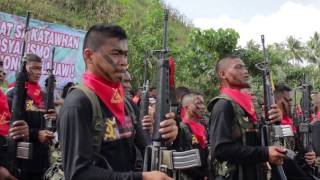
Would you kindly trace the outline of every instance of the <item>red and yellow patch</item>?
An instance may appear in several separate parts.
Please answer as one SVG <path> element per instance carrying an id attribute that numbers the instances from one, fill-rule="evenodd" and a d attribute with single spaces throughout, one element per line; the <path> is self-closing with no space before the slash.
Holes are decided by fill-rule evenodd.
<path id="1" fill-rule="evenodd" d="M 113 94 L 112 98 L 111 99 L 111 103 L 115 104 L 122 103 L 123 102 L 123 98 L 118 91 L 118 89 L 113 88 L 114 93 Z"/>

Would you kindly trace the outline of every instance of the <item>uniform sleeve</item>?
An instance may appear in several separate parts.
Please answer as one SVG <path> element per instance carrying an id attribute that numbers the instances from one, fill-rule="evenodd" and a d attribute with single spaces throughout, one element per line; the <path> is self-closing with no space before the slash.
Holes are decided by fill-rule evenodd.
<path id="1" fill-rule="evenodd" d="M 92 164 L 93 158 L 93 151 L 91 137 L 91 131 L 92 111 L 90 102 L 88 98 L 79 90 L 73 90 L 68 96 L 63 107 L 60 112 L 58 122 L 58 130 L 61 147 L 63 162 L 65 177 L 68 180 L 107 180 L 105 179 L 117 180 L 142 179 L 142 174 L 135 172 L 114 172 L 110 169 L 106 169 L 95 166 Z"/>
<path id="2" fill-rule="evenodd" d="M 259 146 L 250 146 L 242 145 L 239 140 L 235 139 L 232 135 L 232 130 L 234 115 L 234 111 L 231 102 L 220 98 L 213 108 L 212 113 L 210 119 L 211 123 L 210 124 L 210 140 L 211 148 L 213 153 L 212 156 L 220 160 L 227 161 L 234 163 L 243 164 L 254 164 L 262 162 L 266 162 L 268 159 L 268 148 Z"/>

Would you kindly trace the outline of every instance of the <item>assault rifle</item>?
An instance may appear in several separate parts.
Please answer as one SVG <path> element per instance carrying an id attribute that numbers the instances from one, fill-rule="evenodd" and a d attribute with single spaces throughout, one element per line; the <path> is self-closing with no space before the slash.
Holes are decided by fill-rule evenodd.
<path id="1" fill-rule="evenodd" d="M 299 124 L 298 129 L 299 134 L 302 139 L 302 145 L 305 152 L 309 152 L 312 151 L 311 132 L 311 128 L 310 124 L 311 120 L 311 111 L 312 107 L 311 100 L 311 85 L 307 84 L 305 78 L 304 81 L 301 86 L 302 96 L 301 102 L 302 116 L 302 120 Z"/>
<path id="2" fill-rule="evenodd" d="M 49 69 L 49 73 L 47 87 L 47 94 L 46 101 L 45 105 L 46 113 L 48 113 L 50 109 L 54 109 L 55 108 L 54 103 L 54 90 L 55 78 L 53 73 L 54 67 L 54 60 L 55 48 L 53 47 L 52 51 L 51 64 L 51 68 Z M 48 120 L 45 120 L 45 128 L 51 131 L 54 131 L 55 127 L 55 120 L 50 119 L 46 119 Z"/>
<path id="3" fill-rule="evenodd" d="M 16 121 L 25 119 L 25 108 L 26 94 L 25 83 L 27 82 L 28 74 L 27 76 L 25 53 L 26 45 L 28 37 L 27 35 L 29 27 L 30 12 L 28 12 L 27 15 L 25 27 L 24 32 L 24 39 L 23 43 L 20 68 L 19 72 L 17 76 L 16 83 L 14 90 L 14 94 L 12 103 L 11 112 L 11 124 Z M 16 158 L 27 159 L 32 159 L 32 144 L 27 142 L 23 142 L 20 140 L 16 141 L 10 137 L 8 139 L 8 149 L 10 165 L 9 170 L 15 174 L 15 160 Z"/>
<path id="4" fill-rule="evenodd" d="M 149 105 L 149 93 L 148 95 L 149 88 L 148 71 L 148 56 L 149 58 L 148 52 L 145 53 L 144 66 L 144 74 L 143 79 L 144 79 L 142 92 L 141 96 L 140 107 L 140 115 L 139 119 L 141 123 L 144 117 L 144 116 L 148 115 Z"/>
<path id="5" fill-rule="evenodd" d="M 261 119 L 261 132 L 262 146 L 276 145 L 281 146 L 280 142 L 280 138 L 282 138 L 287 131 L 289 129 L 284 129 L 279 125 L 275 125 L 271 124 L 269 119 L 267 118 L 269 117 L 268 112 L 271 108 L 271 105 L 275 103 L 274 95 L 273 92 L 273 88 L 271 82 L 269 67 L 269 62 L 266 51 L 264 35 L 261 35 L 261 38 L 264 56 L 264 62 L 256 65 L 257 68 L 262 71 L 263 83 L 264 96 L 265 110 L 265 117 Z M 281 180 L 287 180 L 287 178 L 281 165 L 279 165 L 275 167 L 278 175 Z"/>
<path id="6" fill-rule="evenodd" d="M 167 33 L 168 13 L 168 9 L 165 9 L 163 36 L 163 50 L 158 50 L 160 62 L 159 63 L 157 75 L 158 79 L 157 90 L 157 100 L 154 127 L 152 138 L 152 144 L 146 148 L 144 162 L 143 171 L 161 171 L 174 178 L 178 180 L 178 170 L 185 169 L 193 167 L 201 166 L 200 156 L 198 149 L 194 150 L 187 151 L 181 152 L 176 152 L 172 150 L 168 150 L 159 132 L 160 122 L 165 119 L 165 115 L 174 109 L 176 110 L 177 106 L 177 102 L 174 95 L 174 87 L 170 87 L 169 78 L 169 71 L 170 71 L 168 58 L 166 60 L 166 55 L 168 51 L 167 42 Z"/>
<path id="7" fill-rule="evenodd" d="M 315 174 L 315 173 L 314 169 L 306 164 L 304 159 L 304 155 L 305 153 L 313 151 L 312 143 L 312 139 L 311 124 L 310 125 L 311 119 L 312 108 L 311 97 L 311 88 L 312 88 L 310 84 L 306 83 L 306 77 L 304 77 L 304 79 L 300 87 L 298 88 L 301 90 L 302 94 L 301 103 L 301 107 L 302 113 L 298 121 L 297 128 L 298 126 L 299 143 L 301 151 L 298 158 L 299 162 L 302 166 L 311 176 Z"/>

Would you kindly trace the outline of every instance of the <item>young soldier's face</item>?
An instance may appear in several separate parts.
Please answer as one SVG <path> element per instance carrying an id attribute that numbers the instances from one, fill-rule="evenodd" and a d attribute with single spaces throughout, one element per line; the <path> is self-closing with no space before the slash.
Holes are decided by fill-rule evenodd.
<path id="1" fill-rule="evenodd" d="M 121 82 L 124 74 L 127 68 L 128 64 L 127 60 L 128 46 L 127 40 L 120 40 L 117 38 L 108 38 L 110 39 L 106 39 L 105 43 L 95 52 L 92 51 L 88 49 L 85 50 L 86 62 L 88 67 L 94 74 L 98 75 L 108 81 L 113 82 Z M 91 52 L 86 54 L 86 51 L 90 51 Z"/>
<path id="2" fill-rule="evenodd" d="M 248 82 L 250 77 L 249 75 L 246 67 L 242 60 L 238 58 L 234 59 L 232 59 L 228 61 L 229 63 L 226 68 L 224 74 L 222 78 L 228 82 L 231 87 L 246 88 L 250 87 Z"/>
<path id="3" fill-rule="evenodd" d="M 284 91 L 282 97 L 283 95 L 283 102 L 282 100 L 283 110 L 284 112 L 283 113 L 288 116 L 291 116 L 292 99 L 291 96 L 290 91 Z"/>
<path id="4" fill-rule="evenodd" d="M 198 117 L 202 117 L 204 113 L 205 109 L 205 103 L 203 97 L 199 95 L 197 95 L 193 97 L 193 102 L 190 107 L 192 111 L 192 113 Z"/>
<path id="5" fill-rule="evenodd" d="M 28 72 L 28 77 L 30 82 L 34 82 L 34 83 L 38 82 L 41 76 L 42 64 L 41 62 L 29 62 L 26 64 L 27 74 Z"/>

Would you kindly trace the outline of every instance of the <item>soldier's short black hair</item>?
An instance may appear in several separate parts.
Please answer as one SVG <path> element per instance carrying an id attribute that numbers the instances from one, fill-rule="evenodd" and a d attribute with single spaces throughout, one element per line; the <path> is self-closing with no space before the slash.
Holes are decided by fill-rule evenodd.
<path id="1" fill-rule="evenodd" d="M 149 90 L 149 92 L 153 92 L 152 91 L 157 89 L 157 88 L 153 86 L 154 87 L 150 87 Z"/>
<path id="2" fill-rule="evenodd" d="M 47 87 L 49 82 L 49 77 L 45 79 L 45 87 Z M 56 82 L 56 80 L 57 79 L 53 78 L 53 82 Z"/>
<path id="3" fill-rule="evenodd" d="M 62 95 L 61 93 L 61 98 L 65 99 L 68 93 L 70 88 L 73 86 L 74 86 L 76 85 L 72 82 L 68 82 L 63 88 Z"/>
<path id="4" fill-rule="evenodd" d="M 275 86 L 275 92 L 281 92 L 288 91 L 292 91 L 292 90 L 288 85 L 284 84 L 279 84 Z"/>
<path id="5" fill-rule="evenodd" d="M 195 96 L 202 96 L 203 98 L 203 94 L 199 92 L 195 91 L 190 91 L 192 92 L 183 95 L 181 99 L 181 103 L 182 107 L 184 107 L 188 104 L 192 102 L 194 102 L 193 99 Z"/>
<path id="6" fill-rule="evenodd" d="M 178 101 L 182 101 L 180 100 L 182 99 L 184 95 L 188 94 L 192 91 L 188 88 L 186 87 L 178 87 L 175 89 L 175 93 Z"/>
<path id="7" fill-rule="evenodd" d="M 26 54 L 24 57 L 27 62 L 27 63 L 32 62 L 41 62 L 41 59 L 38 55 L 34 54 L 29 53 L 31 54 Z"/>
<path id="8" fill-rule="evenodd" d="M 275 89 L 274 94 L 276 98 L 278 96 L 285 92 L 289 92 L 293 90 L 287 85 L 285 84 L 277 84 L 279 85 L 275 85 Z"/>
<path id="9" fill-rule="evenodd" d="M 216 62 L 215 69 L 215 74 L 216 76 L 220 81 L 219 72 L 224 64 L 229 60 L 236 59 L 240 59 L 240 57 L 236 55 L 230 54 L 224 56 Z"/>
<path id="10" fill-rule="evenodd" d="M 87 48 L 89 48 L 94 51 L 94 52 L 98 50 L 100 46 L 102 46 L 107 38 L 120 38 L 118 39 L 123 40 L 127 39 L 127 36 L 125 30 L 121 27 L 117 25 L 103 24 L 98 24 L 91 27 L 90 27 L 85 36 L 84 41 L 83 50 Z"/>

